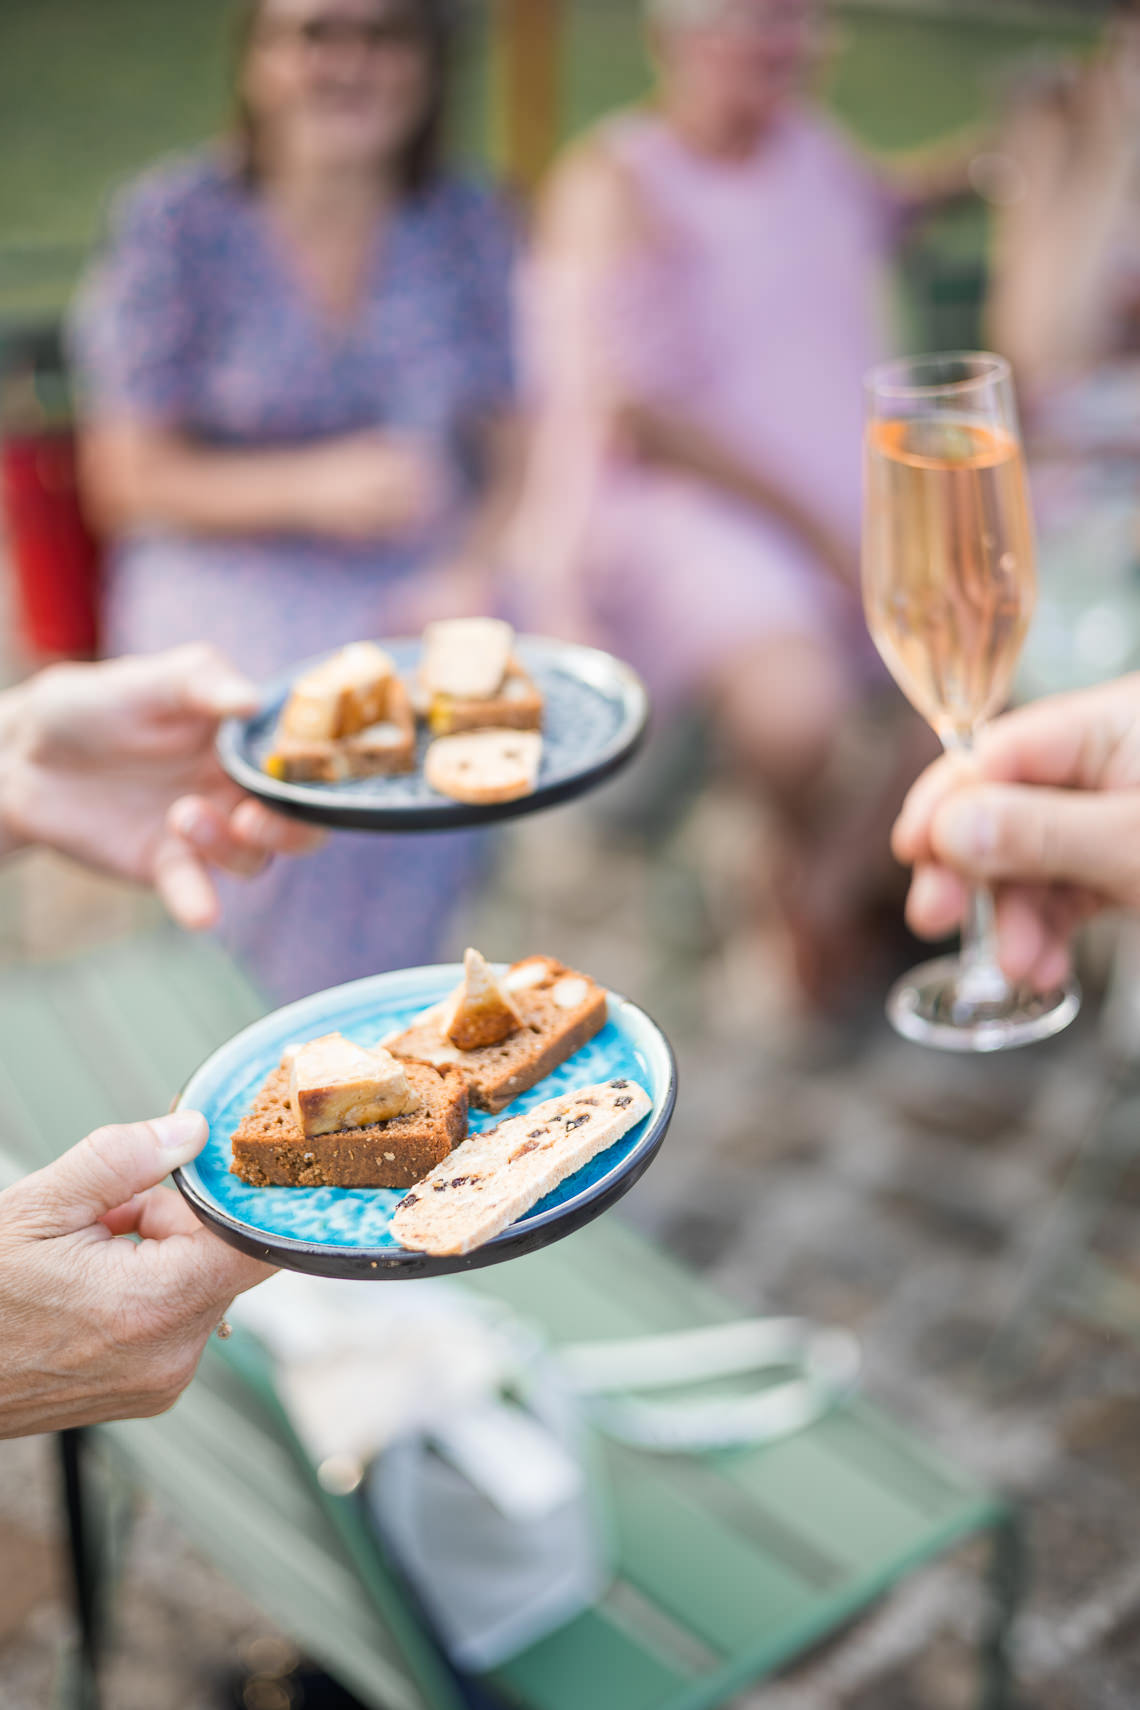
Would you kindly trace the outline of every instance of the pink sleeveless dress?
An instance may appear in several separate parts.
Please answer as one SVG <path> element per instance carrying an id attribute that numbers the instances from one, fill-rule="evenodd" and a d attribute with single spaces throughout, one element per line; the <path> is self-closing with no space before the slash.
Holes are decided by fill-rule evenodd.
<path id="1" fill-rule="evenodd" d="M 609 642 L 641 670 L 660 700 L 689 698 L 736 653 L 786 633 L 815 637 L 861 678 L 869 652 L 855 594 L 841 588 L 803 543 L 777 521 L 694 480 L 641 468 L 605 439 L 605 404 L 619 396 L 670 406 L 713 432 L 817 514 L 856 553 L 860 523 L 862 376 L 881 354 L 881 282 L 898 215 L 886 190 L 824 118 L 805 106 L 788 114 L 751 159 L 731 165 L 698 157 L 652 113 L 612 120 L 601 137 L 636 185 L 651 235 L 601 297 L 566 265 L 531 268 L 523 287 L 524 358 L 538 423 L 530 521 L 534 545 L 549 556 L 553 539 Z"/>

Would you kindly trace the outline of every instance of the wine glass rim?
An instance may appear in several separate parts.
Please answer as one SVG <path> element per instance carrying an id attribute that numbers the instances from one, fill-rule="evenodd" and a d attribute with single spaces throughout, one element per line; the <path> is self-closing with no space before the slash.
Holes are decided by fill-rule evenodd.
<path id="1" fill-rule="evenodd" d="M 1012 372 L 1009 360 L 995 353 L 977 350 L 952 350 L 891 359 L 872 368 L 865 377 L 865 385 L 868 391 L 880 396 L 910 399 L 939 394 L 951 394 L 968 391 L 981 385 L 990 385 L 1010 380 Z M 959 379 L 919 383 L 892 378 L 914 373 L 925 365 L 950 364 L 974 364 L 978 370 Z"/>

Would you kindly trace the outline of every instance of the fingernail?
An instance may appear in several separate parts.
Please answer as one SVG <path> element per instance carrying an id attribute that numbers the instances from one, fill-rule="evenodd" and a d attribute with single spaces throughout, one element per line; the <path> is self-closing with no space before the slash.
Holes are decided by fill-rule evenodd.
<path id="1" fill-rule="evenodd" d="M 969 865 L 992 853 L 996 845 L 997 829 L 993 814 L 984 807 L 962 801 L 950 801 L 945 804 L 937 815 L 935 840 L 938 852 L 952 861 Z"/>
<path id="2" fill-rule="evenodd" d="M 910 890 L 909 907 L 921 916 L 935 910 L 943 897 L 943 884 L 939 875 L 928 868 L 921 868 L 914 874 Z"/>
<path id="3" fill-rule="evenodd" d="M 220 829 L 213 813 L 198 802 L 190 798 L 174 804 L 170 811 L 169 822 L 176 833 L 201 850 L 209 851 L 217 848 L 220 838 Z"/>
<path id="4" fill-rule="evenodd" d="M 209 1134 L 205 1117 L 199 1112 L 187 1109 L 181 1109 L 153 1120 L 151 1125 L 158 1139 L 160 1147 L 165 1151 L 182 1154 L 186 1158 L 194 1157 L 200 1150 Z"/>
<path id="5" fill-rule="evenodd" d="M 198 804 L 191 800 L 183 799 L 174 803 L 169 812 L 169 822 L 172 828 L 182 836 L 189 839 L 195 839 L 205 831 L 207 821 Z"/>

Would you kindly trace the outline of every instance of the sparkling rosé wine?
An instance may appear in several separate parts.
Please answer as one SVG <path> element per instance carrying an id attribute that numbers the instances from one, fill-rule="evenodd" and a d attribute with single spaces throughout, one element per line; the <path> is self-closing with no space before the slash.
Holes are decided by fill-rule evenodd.
<path id="1" fill-rule="evenodd" d="M 1019 442 L 1007 433 L 957 416 L 872 420 L 867 429 L 865 472 L 864 584 L 867 621 L 877 648 L 905 694 L 945 741 L 962 740 L 1005 703 L 1033 608 L 1036 588 L 1033 537 Z"/>

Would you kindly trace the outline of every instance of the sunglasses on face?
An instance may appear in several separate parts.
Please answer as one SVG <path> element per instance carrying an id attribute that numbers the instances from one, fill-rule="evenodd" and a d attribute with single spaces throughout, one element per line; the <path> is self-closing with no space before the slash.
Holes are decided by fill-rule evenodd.
<path id="1" fill-rule="evenodd" d="M 395 13 L 367 18 L 352 18 L 331 13 L 294 21 L 267 19 L 257 33 L 261 39 L 271 41 L 291 40 L 313 50 L 352 47 L 373 51 L 422 47 L 427 39 L 424 28 L 411 13 Z"/>

